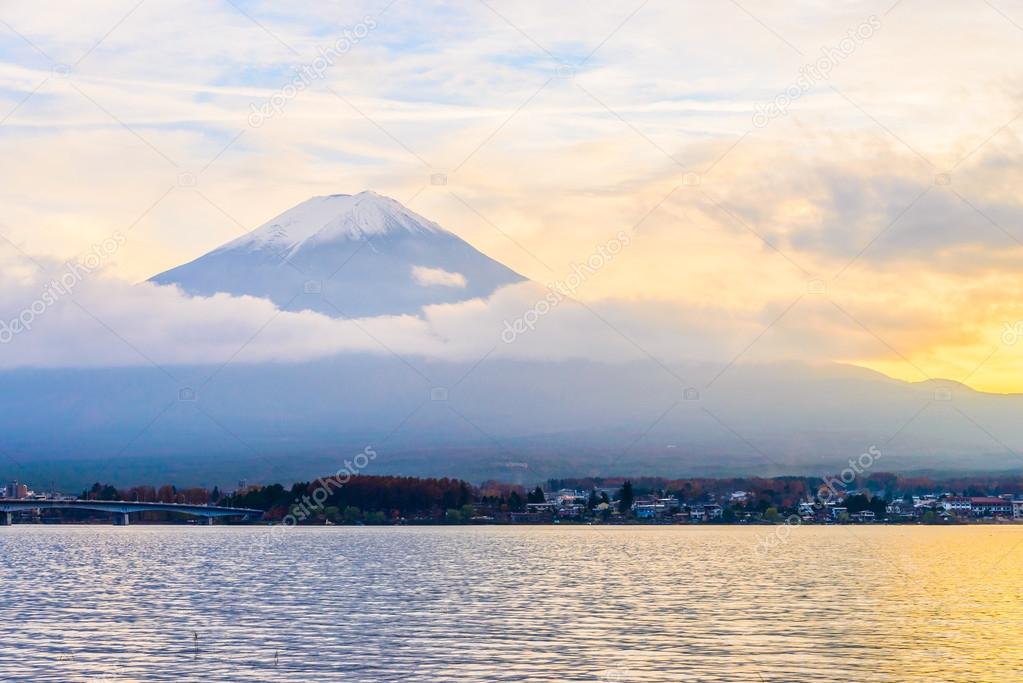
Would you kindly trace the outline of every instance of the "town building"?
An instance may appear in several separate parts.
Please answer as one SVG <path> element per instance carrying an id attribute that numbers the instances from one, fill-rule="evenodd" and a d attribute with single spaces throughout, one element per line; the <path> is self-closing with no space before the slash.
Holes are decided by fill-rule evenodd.
<path id="1" fill-rule="evenodd" d="M 973 515 L 979 517 L 1010 517 L 1013 513 L 1013 502 L 1002 498 L 992 497 L 974 497 L 970 499 Z"/>
<path id="2" fill-rule="evenodd" d="M 723 510 L 720 505 L 715 503 L 701 504 L 697 503 L 690 506 L 690 519 L 693 521 L 709 521 L 721 518 L 723 514 Z"/>
<path id="3" fill-rule="evenodd" d="M 970 514 L 972 511 L 972 500 L 969 498 L 955 496 L 944 499 L 941 503 L 945 510 L 954 514 Z"/>
<path id="4" fill-rule="evenodd" d="M 14 499 L 27 499 L 32 493 L 25 484 L 13 481 L 7 484 L 3 491 L 3 497 Z"/>

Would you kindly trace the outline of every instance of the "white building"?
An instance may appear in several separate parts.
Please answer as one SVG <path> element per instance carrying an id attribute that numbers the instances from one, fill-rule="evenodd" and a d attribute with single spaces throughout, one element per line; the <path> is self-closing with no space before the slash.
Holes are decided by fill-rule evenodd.
<path id="1" fill-rule="evenodd" d="M 942 501 L 942 506 L 946 511 L 954 513 L 969 513 L 972 509 L 972 503 L 969 498 L 957 497 L 950 497 Z"/>

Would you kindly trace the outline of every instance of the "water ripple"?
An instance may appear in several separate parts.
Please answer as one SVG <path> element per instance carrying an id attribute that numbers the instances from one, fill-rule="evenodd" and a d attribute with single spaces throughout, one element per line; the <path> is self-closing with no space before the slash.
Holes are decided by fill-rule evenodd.
<path id="1" fill-rule="evenodd" d="M 0 646 L 0 679 L 16 681 L 543 681 L 751 681 L 1002 681 L 1023 679 L 1023 646 L 1015 636 L 1023 625 L 1022 527 L 800 528 L 766 553 L 755 550 L 767 527 L 556 527 L 326 528 L 290 530 L 267 547 L 268 529 L 255 527 L 27 526 L 0 528 L 0 604 L 5 620 Z"/>

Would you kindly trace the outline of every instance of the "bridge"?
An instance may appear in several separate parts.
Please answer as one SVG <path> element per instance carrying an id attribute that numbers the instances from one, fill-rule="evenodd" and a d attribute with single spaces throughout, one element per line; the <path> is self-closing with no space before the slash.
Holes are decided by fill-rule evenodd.
<path id="1" fill-rule="evenodd" d="M 202 505 L 148 502 L 83 500 L 7 499 L 0 498 L 0 526 L 11 526 L 14 512 L 26 510 L 53 509 L 91 510 L 111 513 L 114 525 L 129 525 L 129 514 L 148 511 L 173 512 L 204 518 L 207 524 L 212 524 L 215 517 L 250 516 L 262 517 L 263 511 L 253 509 L 221 507 Z"/>

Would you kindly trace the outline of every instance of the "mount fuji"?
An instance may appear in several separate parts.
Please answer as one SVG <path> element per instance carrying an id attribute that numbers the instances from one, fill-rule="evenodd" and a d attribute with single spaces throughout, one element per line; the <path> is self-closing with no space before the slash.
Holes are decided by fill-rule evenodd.
<path id="1" fill-rule="evenodd" d="M 502 286 L 524 281 L 524 277 L 485 255 L 454 234 L 387 197 L 367 190 L 354 195 L 315 196 L 288 210 L 249 233 L 193 261 L 154 276 L 150 281 L 163 285 L 175 284 L 191 296 L 209 296 L 219 293 L 267 298 L 283 310 L 312 310 L 333 317 L 365 317 L 416 313 L 424 306 L 486 297 Z"/>

